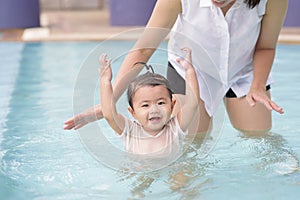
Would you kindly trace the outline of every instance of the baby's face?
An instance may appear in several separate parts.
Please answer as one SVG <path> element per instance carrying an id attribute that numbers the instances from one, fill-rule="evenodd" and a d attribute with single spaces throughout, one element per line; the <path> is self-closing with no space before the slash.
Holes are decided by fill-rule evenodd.
<path id="1" fill-rule="evenodd" d="M 138 89 L 134 94 L 132 98 L 133 110 L 129 106 L 129 110 L 135 119 L 138 120 L 144 129 L 144 130 L 153 135 L 155 135 L 161 131 L 170 118 L 174 104 L 171 100 L 168 90 L 165 86 L 160 85 L 156 86 L 145 86 Z"/>

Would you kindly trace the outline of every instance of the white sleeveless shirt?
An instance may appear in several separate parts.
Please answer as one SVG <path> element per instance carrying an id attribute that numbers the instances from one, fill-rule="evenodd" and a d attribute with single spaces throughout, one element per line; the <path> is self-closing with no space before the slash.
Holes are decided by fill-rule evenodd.
<path id="1" fill-rule="evenodd" d="M 253 56 L 256 44 L 260 31 L 261 21 L 265 11 L 267 0 L 261 0 L 259 4 L 255 8 L 251 9 L 241 0 L 237 0 L 224 16 L 220 8 L 214 6 L 211 0 L 181 0 L 182 8 L 182 12 L 178 17 L 176 22 L 170 34 L 170 38 L 168 46 L 168 58 L 171 63 L 179 74 L 184 78 L 184 71 L 175 60 L 184 53 L 179 50 L 183 47 L 191 47 L 193 64 L 196 70 L 200 91 L 200 98 L 204 101 L 206 110 L 211 117 L 215 111 L 230 87 L 239 98 L 247 94 L 250 88 L 253 77 Z M 271 77 L 268 77 L 267 85 L 272 82 Z"/>

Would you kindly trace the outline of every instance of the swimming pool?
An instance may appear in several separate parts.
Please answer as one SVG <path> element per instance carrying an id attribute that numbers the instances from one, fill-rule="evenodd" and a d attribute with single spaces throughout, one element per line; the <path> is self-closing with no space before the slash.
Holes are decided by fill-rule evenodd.
<path id="1" fill-rule="evenodd" d="M 199 158 L 194 152 L 168 167 L 153 172 L 137 173 L 112 169 L 97 161 L 83 146 L 78 135 L 75 131 L 63 131 L 63 122 L 73 114 L 73 88 L 83 60 L 99 43 L 93 42 L 83 42 L 19 43 L 0 43 L 0 157 L 1 161 L 0 172 L 0 199 L 136 199 L 140 198 L 149 199 L 297 199 L 300 195 L 300 171 L 295 168 L 300 156 L 300 140 L 299 136 L 300 126 L 300 95 L 299 71 L 300 65 L 300 46 L 294 45 L 279 45 L 273 69 L 273 76 L 276 82 L 272 87 L 272 92 L 274 100 L 285 109 L 285 115 L 273 114 L 273 129 L 269 136 L 258 138 L 245 138 L 232 128 L 226 116 L 222 132 L 217 144 L 207 156 Z M 107 52 L 118 51 L 118 47 L 130 48 L 133 42 L 119 41 L 111 41 L 107 47 Z M 165 59 L 164 55 L 157 54 L 154 59 L 161 61 Z"/>

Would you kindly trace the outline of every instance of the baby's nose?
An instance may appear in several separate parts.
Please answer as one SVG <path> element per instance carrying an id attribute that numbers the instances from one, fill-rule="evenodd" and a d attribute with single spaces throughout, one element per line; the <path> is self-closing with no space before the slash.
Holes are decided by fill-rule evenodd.
<path id="1" fill-rule="evenodd" d="M 152 104 L 154 105 L 151 105 L 150 110 L 151 113 L 155 113 L 159 111 L 158 106 L 156 104 Z"/>

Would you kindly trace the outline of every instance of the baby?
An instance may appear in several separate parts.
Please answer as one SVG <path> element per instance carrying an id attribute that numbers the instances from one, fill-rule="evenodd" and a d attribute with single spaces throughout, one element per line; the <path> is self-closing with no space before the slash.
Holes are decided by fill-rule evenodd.
<path id="1" fill-rule="evenodd" d="M 110 65 L 111 61 L 106 59 L 106 55 L 102 55 L 100 59 L 100 67 L 99 71 L 100 77 L 100 96 L 103 115 L 111 127 L 122 139 L 124 143 L 126 151 L 134 154 L 169 155 L 178 152 L 182 144 L 182 142 L 188 131 L 189 126 L 197 109 L 199 100 L 199 92 L 198 83 L 195 71 L 191 63 L 191 52 L 189 48 L 182 48 L 186 53 L 185 59 L 176 59 L 185 70 L 186 89 L 185 102 L 176 112 L 173 112 L 176 101 L 173 96 L 168 80 L 161 75 L 149 72 L 139 76 L 129 84 L 127 94 L 129 105 L 128 110 L 136 121 L 132 121 L 119 113 L 116 108 L 116 101 L 113 94 L 113 88 L 111 83 L 112 77 L 112 70 Z"/>

